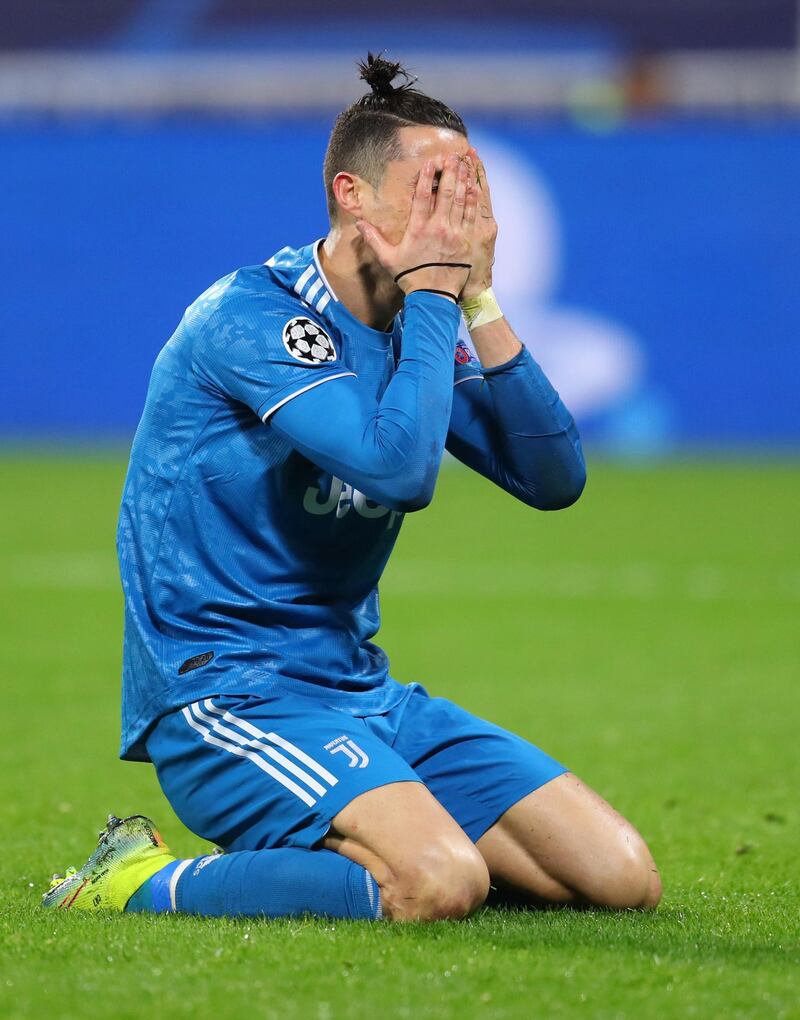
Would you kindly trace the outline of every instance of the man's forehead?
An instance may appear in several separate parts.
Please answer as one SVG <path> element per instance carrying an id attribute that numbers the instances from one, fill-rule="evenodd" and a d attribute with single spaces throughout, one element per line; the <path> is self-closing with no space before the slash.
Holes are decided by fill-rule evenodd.
<path id="1" fill-rule="evenodd" d="M 440 165 L 449 154 L 465 155 L 470 144 L 463 134 L 446 128 L 429 126 L 402 127 L 399 132 L 404 154 L 402 159 L 420 164 L 429 158 Z"/>

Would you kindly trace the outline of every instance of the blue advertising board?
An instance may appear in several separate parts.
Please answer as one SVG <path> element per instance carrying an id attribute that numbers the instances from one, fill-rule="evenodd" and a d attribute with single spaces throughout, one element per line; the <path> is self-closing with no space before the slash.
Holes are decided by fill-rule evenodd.
<path id="1" fill-rule="evenodd" d="M 645 453 L 687 445 L 799 444 L 797 394 L 800 371 L 800 126 L 788 124 L 759 125 L 681 122 L 628 125 L 602 135 L 567 124 L 477 120 L 474 135 L 490 172 L 500 230 L 496 288 L 509 318 L 550 373 L 586 434 L 618 449 Z M 0 251 L 2 366 L 0 389 L 0 435 L 12 437 L 117 437 L 130 435 L 139 417 L 152 361 L 195 296 L 234 267 L 263 261 L 284 244 L 298 245 L 325 234 L 327 223 L 320 171 L 329 122 L 312 119 L 258 122 L 169 121 L 8 124 L 0 129 Z"/>

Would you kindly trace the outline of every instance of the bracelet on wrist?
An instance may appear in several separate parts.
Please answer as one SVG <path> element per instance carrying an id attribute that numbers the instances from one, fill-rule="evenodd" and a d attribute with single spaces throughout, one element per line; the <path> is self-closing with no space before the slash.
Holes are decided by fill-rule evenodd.
<path id="1" fill-rule="evenodd" d="M 458 299 L 457 295 L 445 290 L 426 288 L 419 288 L 415 290 L 407 293 L 407 297 L 417 293 L 430 293 L 446 297 L 452 300 L 456 304 L 458 304 Z"/>
<path id="2" fill-rule="evenodd" d="M 428 262 L 404 270 L 398 273 L 394 278 L 395 284 L 404 276 L 422 269 L 439 267 L 452 268 L 459 268 L 471 270 L 472 264 L 452 262 Z"/>
<path id="3" fill-rule="evenodd" d="M 468 331 L 504 317 L 491 287 L 483 291 L 475 297 L 460 302 L 460 306 Z"/>

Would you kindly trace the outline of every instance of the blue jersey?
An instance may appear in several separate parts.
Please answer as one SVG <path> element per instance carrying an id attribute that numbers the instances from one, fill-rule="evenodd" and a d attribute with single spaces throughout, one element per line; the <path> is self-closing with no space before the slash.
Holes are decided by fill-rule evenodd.
<path id="1" fill-rule="evenodd" d="M 216 283 L 190 307 L 155 363 L 141 420 L 133 444 L 118 526 L 118 549 L 125 604 L 121 757 L 146 761 L 143 737 L 153 722 L 167 712 L 210 695 L 264 693 L 277 688 L 318 696 L 359 716 L 387 711 L 401 699 L 404 689 L 389 677 L 387 657 L 371 640 L 380 624 L 377 584 L 402 525 L 403 512 L 380 505 L 294 448 L 269 422 L 278 410 L 302 394 L 356 376 L 379 400 L 396 370 L 404 321 L 399 315 L 390 334 L 371 329 L 356 319 L 332 293 L 317 258 L 317 244 L 295 250 L 284 248 L 264 265 L 242 268 Z M 458 313 L 451 301 L 428 297 L 443 325 L 455 338 Z M 455 350 L 456 382 L 481 378 L 478 365 L 460 348 Z M 336 430 L 335 414 L 313 423 L 316 430 Z"/>

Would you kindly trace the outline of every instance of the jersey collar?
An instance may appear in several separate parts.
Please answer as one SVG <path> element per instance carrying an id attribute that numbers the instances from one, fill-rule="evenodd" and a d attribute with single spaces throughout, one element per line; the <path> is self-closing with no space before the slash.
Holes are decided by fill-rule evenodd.
<path id="1" fill-rule="evenodd" d="M 337 331 L 345 321 L 355 333 L 365 339 L 372 341 L 375 346 L 385 349 L 401 326 L 397 318 L 391 330 L 387 332 L 373 329 L 354 317 L 344 304 L 340 302 L 325 275 L 319 259 L 319 249 L 324 240 L 324 238 L 297 250 L 286 246 L 263 264 L 285 289 L 296 294 L 310 310 L 314 311 Z"/>
<path id="2" fill-rule="evenodd" d="M 264 264 L 287 289 L 293 291 L 301 300 L 318 314 L 322 316 L 330 303 L 338 303 L 338 299 L 327 281 L 319 260 L 318 251 L 323 238 L 298 250 L 287 247 L 283 248 Z"/>

